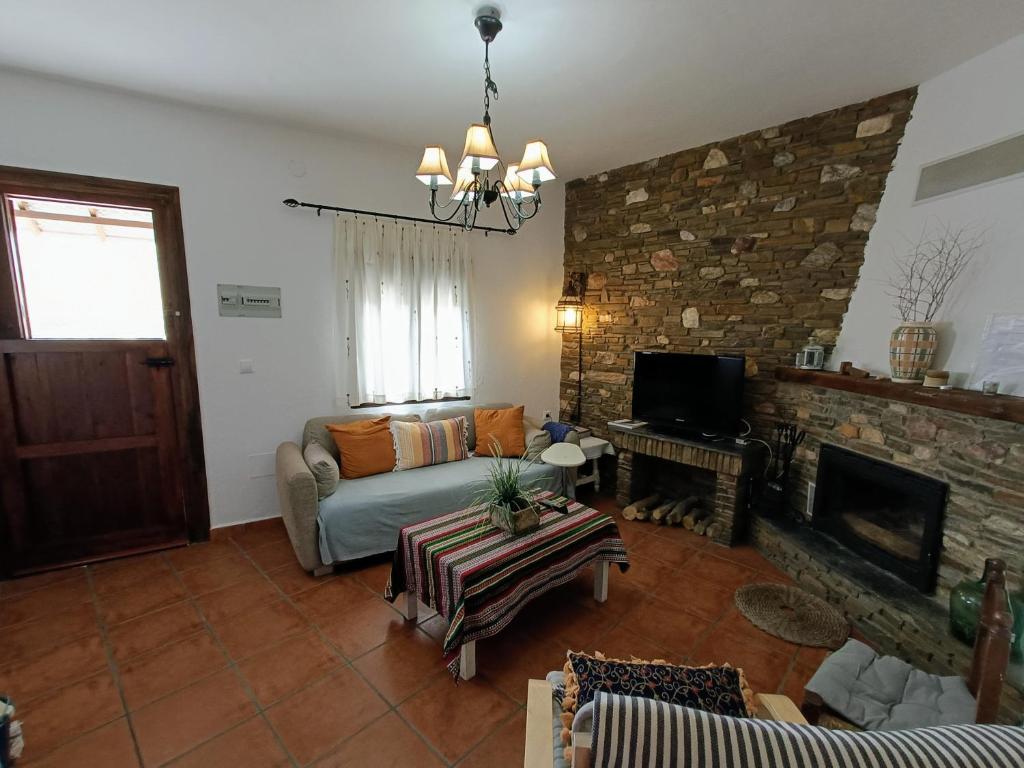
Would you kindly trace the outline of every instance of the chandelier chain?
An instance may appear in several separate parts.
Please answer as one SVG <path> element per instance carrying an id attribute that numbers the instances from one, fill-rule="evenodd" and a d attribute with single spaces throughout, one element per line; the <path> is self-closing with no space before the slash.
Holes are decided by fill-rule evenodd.
<path id="1" fill-rule="evenodd" d="M 484 75 L 485 73 L 484 92 L 484 124 L 489 126 L 491 121 L 489 113 L 490 101 L 492 93 L 495 100 L 499 98 L 497 84 L 492 80 L 489 61 L 489 43 L 485 41 Z"/>

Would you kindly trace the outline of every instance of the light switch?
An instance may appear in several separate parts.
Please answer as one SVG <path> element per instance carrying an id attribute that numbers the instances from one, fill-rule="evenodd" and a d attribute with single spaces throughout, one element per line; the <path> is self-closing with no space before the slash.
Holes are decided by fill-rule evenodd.
<path id="1" fill-rule="evenodd" d="M 254 371 L 254 364 L 252 359 L 240 359 L 239 362 L 239 372 L 242 374 L 252 374 Z"/>

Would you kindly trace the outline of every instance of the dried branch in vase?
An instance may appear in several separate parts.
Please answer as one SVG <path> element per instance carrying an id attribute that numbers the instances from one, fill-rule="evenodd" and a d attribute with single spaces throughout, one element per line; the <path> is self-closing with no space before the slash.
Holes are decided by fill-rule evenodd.
<path id="1" fill-rule="evenodd" d="M 908 252 L 895 260 L 895 271 L 888 279 L 888 295 L 894 300 L 896 309 L 903 322 L 932 322 L 949 295 L 950 290 L 982 246 L 985 232 L 971 226 L 957 227 L 947 224 L 931 234 L 926 230 Z"/>

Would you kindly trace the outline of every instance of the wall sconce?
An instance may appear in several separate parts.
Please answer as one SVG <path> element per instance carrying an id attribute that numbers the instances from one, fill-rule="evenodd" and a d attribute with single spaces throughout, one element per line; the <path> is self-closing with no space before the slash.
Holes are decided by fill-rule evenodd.
<path id="1" fill-rule="evenodd" d="M 561 296 L 556 306 L 556 323 L 555 330 L 564 334 L 577 334 L 578 354 L 577 385 L 577 396 L 572 418 L 575 425 L 579 425 L 581 419 L 583 384 L 583 336 L 582 331 L 584 302 L 583 301 L 586 289 L 587 274 L 583 272 L 570 272 L 566 277 Z"/>
<path id="2" fill-rule="evenodd" d="M 582 321 L 583 311 L 582 301 L 577 298 L 563 296 L 556 306 L 556 323 L 555 330 L 562 333 L 571 332 L 578 332 L 582 330 Z"/>

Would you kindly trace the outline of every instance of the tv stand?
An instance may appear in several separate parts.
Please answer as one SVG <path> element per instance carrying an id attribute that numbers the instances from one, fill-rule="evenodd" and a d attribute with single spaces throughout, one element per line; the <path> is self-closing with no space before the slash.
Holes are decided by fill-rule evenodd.
<path id="1" fill-rule="evenodd" d="M 622 506 L 651 491 L 643 486 L 642 472 L 635 472 L 636 465 L 650 457 L 705 470 L 714 474 L 713 520 L 719 524 L 713 541 L 730 547 L 744 536 L 747 525 L 747 494 L 752 472 L 757 463 L 758 449 L 750 444 L 740 446 L 730 439 L 717 440 L 688 438 L 659 432 L 649 427 L 631 429 L 609 422 L 610 439 L 617 451 L 617 500 Z"/>

